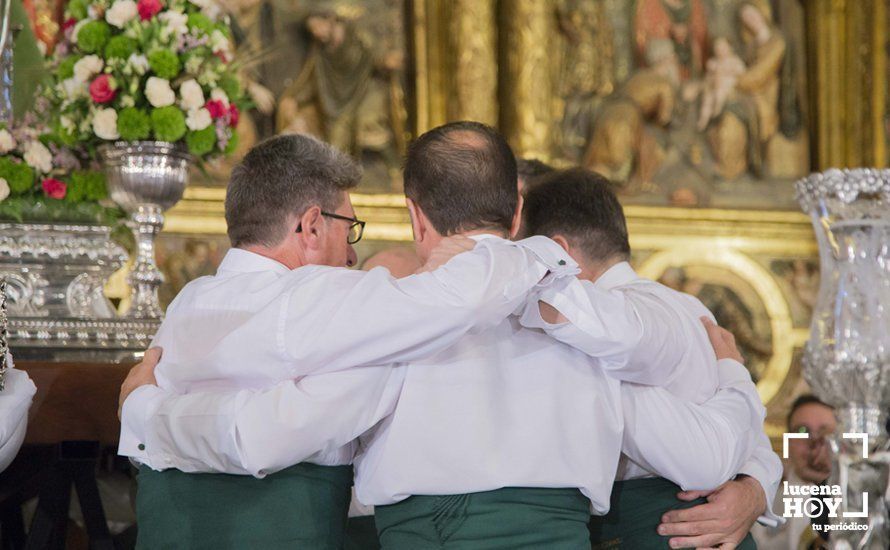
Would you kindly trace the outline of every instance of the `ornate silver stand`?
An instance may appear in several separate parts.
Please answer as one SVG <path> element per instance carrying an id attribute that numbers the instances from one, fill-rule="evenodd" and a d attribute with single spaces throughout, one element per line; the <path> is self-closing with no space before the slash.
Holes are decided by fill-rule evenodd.
<path id="1" fill-rule="evenodd" d="M 6 373 L 8 369 L 7 356 L 9 349 L 7 340 L 8 336 L 7 331 L 8 325 L 6 301 L 6 283 L 5 279 L 0 279 L 0 391 L 5 390 L 5 383 Z"/>
<path id="2" fill-rule="evenodd" d="M 164 222 L 163 212 L 170 208 L 180 200 L 187 182 L 191 157 L 181 145 L 164 142 L 145 141 L 141 142 L 118 142 L 101 146 L 98 152 L 105 168 L 112 199 L 131 215 L 130 227 L 136 238 L 137 252 L 133 268 L 127 280 L 132 287 L 131 304 L 125 316 L 131 319 L 160 319 L 163 315 L 158 298 L 158 289 L 163 281 L 163 276 L 155 261 L 155 239 Z"/>
<path id="3" fill-rule="evenodd" d="M 103 292 L 105 281 L 122 266 L 127 257 L 127 252 L 110 238 L 110 228 L 103 226 L 77 225 L 0 223 L 0 278 L 5 279 L 9 326 L 9 342 L 19 359 L 111 360 L 129 358 L 147 347 L 158 326 L 157 320 L 134 320 L 120 319 Z"/>
<path id="4" fill-rule="evenodd" d="M 840 485 L 843 496 L 839 517 L 831 519 L 834 527 L 830 537 L 832 549 L 890 549 L 890 520 L 885 499 L 890 471 L 890 455 L 885 427 L 890 400 L 890 244 L 890 170 L 861 169 L 843 170 L 832 169 L 797 182 L 797 196 L 803 210 L 811 216 L 820 250 L 821 285 L 804 358 L 806 379 L 820 398 L 835 407 L 840 426 L 831 443 L 836 456 L 832 484 Z M 845 529 L 845 523 L 867 524 L 867 530 Z M 863 511 L 867 501 L 867 517 L 843 516 Z"/>

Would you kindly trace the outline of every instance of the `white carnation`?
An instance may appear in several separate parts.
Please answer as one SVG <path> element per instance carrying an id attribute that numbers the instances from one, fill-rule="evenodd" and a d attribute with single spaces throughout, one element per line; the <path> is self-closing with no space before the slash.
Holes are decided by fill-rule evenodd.
<path id="1" fill-rule="evenodd" d="M 120 137 L 117 128 L 117 112 L 111 108 L 98 109 L 95 113 L 92 123 L 93 130 L 99 138 L 107 140 L 114 140 Z"/>
<path id="2" fill-rule="evenodd" d="M 189 16 L 179 11 L 168 10 L 163 12 L 158 15 L 158 19 L 165 24 L 166 32 L 173 35 L 188 33 L 187 21 Z"/>
<path id="3" fill-rule="evenodd" d="M 205 108 L 202 108 L 190 110 L 186 118 L 186 124 L 189 129 L 195 131 L 203 130 L 212 124 L 212 118 L 209 111 Z"/>
<path id="4" fill-rule="evenodd" d="M 0 202 L 6 199 L 10 194 L 10 189 L 8 183 L 5 178 L 0 177 Z"/>
<path id="5" fill-rule="evenodd" d="M 87 95 L 88 89 L 86 82 L 79 81 L 73 77 L 62 81 L 61 85 L 66 98 L 71 99 L 75 99 L 79 97 Z"/>
<path id="6" fill-rule="evenodd" d="M 202 12 L 212 20 L 217 20 L 221 13 L 221 9 L 216 0 L 190 0 L 191 3 L 201 8 Z"/>
<path id="7" fill-rule="evenodd" d="M 24 148 L 23 158 L 26 163 L 40 173 L 49 173 L 52 169 L 52 154 L 47 147 L 37 140 L 27 142 Z"/>
<path id="8" fill-rule="evenodd" d="M 223 90 L 219 88 L 214 88 L 211 92 L 211 100 L 219 100 L 223 102 L 227 107 L 229 104 L 229 98 Z"/>
<path id="9" fill-rule="evenodd" d="M 73 67 L 74 78 L 79 82 L 85 82 L 90 81 L 91 77 L 99 73 L 103 68 L 103 60 L 96 55 L 87 55 L 76 62 Z"/>
<path id="10" fill-rule="evenodd" d="M 145 87 L 145 95 L 151 105 L 155 107 L 162 107 L 172 105 L 175 101 L 175 94 L 171 87 L 168 80 L 157 77 L 149 77 Z"/>
<path id="11" fill-rule="evenodd" d="M 185 110 L 194 110 L 204 106 L 205 100 L 201 86 L 193 79 L 189 79 L 181 84 L 179 91 L 181 99 L 180 102 L 180 106 Z"/>
<path id="12" fill-rule="evenodd" d="M 10 132 L 5 129 L 0 129 L 0 154 L 5 154 L 14 149 L 16 145 L 15 139 L 13 137 Z"/>
<path id="13" fill-rule="evenodd" d="M 132 0 L 116 0 L 106 12 L 105 17 L 106 21 L 111 25 L 122 29 L 126 23 L 132 20 L 138 15 L 137 4 Z"/>
<path id="14" fill-rule="evenodd" d="M 131 54 L 127 60 L 127 66 L 131 68 L 133 72 L 140 75 L 144 74 L 148 70 L 149 66 L 148 60 L 145 55 L 139 54 Z"/>
<path id="15" fill-rule="evenodd" d="M 221 30 L 215 30 L 210 34 L 209 43 L 213 52 L 222 52 L 226 54 L 230 54 L 230 41 Z"/>

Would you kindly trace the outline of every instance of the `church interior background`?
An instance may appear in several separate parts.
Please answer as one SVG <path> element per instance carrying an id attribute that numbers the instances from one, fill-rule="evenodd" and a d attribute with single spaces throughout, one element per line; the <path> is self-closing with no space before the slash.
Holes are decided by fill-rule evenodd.
<path id="1" fill-rule="evenodd" d="M 368 223 L 358 248 L 360 262 L 375 252 L 392 247 L 410 247 L 412 237 L 400 181 L 401 158 L 411 137 L 450 120 L 471 119 L 494 125 L 506 135 L 518 158 L 537 159 L 557 167 L 579 165 L 603 173 L 617 184 L 628 219 L 634 266 L 640 274 L 697 296 L 736 337 L 767 410 L 767 432 L 779 442 L 789 405 L 807 389 L 801 374 L 801 357 L 819 287 L 818 251 L 810 220 L 798 208 L 792 183 L 812 172 L 834 167 L 886 167 L 890 124 L 887 108 L 890 0 L 221 0 L 230 17 L 253 108 L 241 115 L 237 128 L 240 146 L 232 157 L 193 171 L 183 199 L 167 213 L 156 256 L 165 277 L 160 299 L 165 306 L 190 279 L 214 273 L 228 246 L 223 209 L 227 173 L 251 145 L 278 132 L 313 133 L 361 160 L 365 179 L 352 197 L 358 217 Z M 51 42 L 59 29 L 56 14 L 64 0 L 24 0 L 37 38 Z M 106 285 L 106 294 L 124 311 L 128 295 L 124 268 Z"/>
<path id="2" fill-rule="evenodd" d="M 794 202 L 793 181 L 813 171 L 831 167 L 887 165 L 887 3 L 882 0 L 485 0 L 243 1 L 232 4 L 243 42 L 240 48 L 259 58 L 250 75 L 265 95 L 240 125 L 242 149 L 270 134 L 294 130 L 315 133 L 361 159 L 366 173 L 361 188 L 352 196 L 359 217 L 369 222 L 359 249 L 360 260 L 385 247 L 410 246 L 411 234 L 398 174 L 401 153 L 412 136 L 448 120 L 473 119 L 496 125 L 507 136 L 518 157 L 538 159 L 559 167 L 579 164 L 607 175 L 619 185 L 628 218 L 634 265 L 641 274 L 698 296 L 736 336 L 767 407 L 769 434 L 778 436 L 791 401 L 805 390 L 800 360 L 819 283 L 818 257 L 810 223 Z M 234 159 L 193 177 L 184 199 L 169 214 L 159 245 L 159 261 L 167 277 L 161 297 L 168 302 L 190 278 L 213 273 L 227 246 L 222 210 L 226 173 Z"/>

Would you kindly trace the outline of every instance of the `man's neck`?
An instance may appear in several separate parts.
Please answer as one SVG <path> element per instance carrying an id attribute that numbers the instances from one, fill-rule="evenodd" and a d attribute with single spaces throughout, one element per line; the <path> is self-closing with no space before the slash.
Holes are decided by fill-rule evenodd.
<path id="1" fill-rule="evenodd" d="M 238 247 L 249 252 L 257 254 L 275 261 L 283 265 L 291 270 L 299 268 L 306 264 L 301 258 L 294 254 L 290 254 L 281 247 L 274 247 L 272 248 L 261 245 L 247 245 Z"/>
<path id="2" fill-rule="evenodd" d="M 595 283 L 603 274 L 616 265 L 625 261 L 623 258 L 615 257 L 610 259 L 599 262 L 591 262 L 580 265 L 581 271 L 578 276 L 579 278 L 588 280 Z"/>

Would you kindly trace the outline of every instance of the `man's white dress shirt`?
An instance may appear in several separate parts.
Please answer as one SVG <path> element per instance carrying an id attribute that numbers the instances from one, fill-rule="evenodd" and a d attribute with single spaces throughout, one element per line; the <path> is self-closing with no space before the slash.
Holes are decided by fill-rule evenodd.
<path id="1" fill-rule="evenodd" d="M 153 344 L 165 350 L 155 373 L 158 385 L 138 388 L 124 404 L 119 452 L 153 468 L 242 473 L 261 476 L 305 460 L 331 465 L 350 463 L 354 453 L 353 440 L 392 411 L 405 371 L 388 365 L 424 357 L 448 347 L 473 328 L 497 324 L 524 302 L 531 287 L 577 272 L 577 265 L 550 239 L 532 238 L 525 246 L 492 237 L 480 241 L 472 251 L 460 254 L 437 270 L 396 280 L 383 268 L 367 272 L 311 265 L 291 271 L 271 259 L 236 248 L 228 252 L 215 276 L 201 278 L 189 283 L 172 303 Z"/>
<path id="2" fill-rule="evenodd" d="M 770 510 L 782 475 L 782 465 L 763 430 L 765 411 L 747 371 L 728 374 L 723 366 L 715 368 L 716 357 L 700 317 L 714 318 L 698 299 L 637 275 L 626 261 L 611 267 L 594 282 L 567 277 L 543 289 L 528 302 L 522 316 L 522 325 L 542 329 L 557 340 L 584 351 L 597 360 L 605 371 L 622 382 L 622 396 L 625 424 L 623 452 L 618 479 L 629 479 L 658 475 L 676 483 L 685 489 L 711 489 L 738 473 L 746 474 L 758 480 L 767 495 L 768 511 L 759 521 L 772 525 L 782 520 Z M 678 423 L 651 392 L 653 386 L 664 388 L 669 394 L 687 402 L 706 405 L 699 423 Z M 743 432 L 732 429 L 742 412 L 727 415 L 735 404 L 711 399 L 728 384 L 717 376 L 728 376 L 736 380 L 733 386 L 745 393 L 752 413 L 750 425 Z M 567 322 L 551 325 L 541 318 L 539 301 L 550 304 L 566 318 Z M 699 460 L 689 461 L 690 453 L 698 453 Z M 643 453 L 641 445 L 650 449 Z"/>
<path id="3" fill-rule="evenodd" d="M 16 456 L 23 442 L 26 432 L 29 409 L 37 388 L 24 371 L 11 368 L 6 373 L 6 385 L 4 390 L 0 392 L 0 472 L 6 469 Z M 7 355 L 10 367 L 12 366 L 11 357 Z"/>

